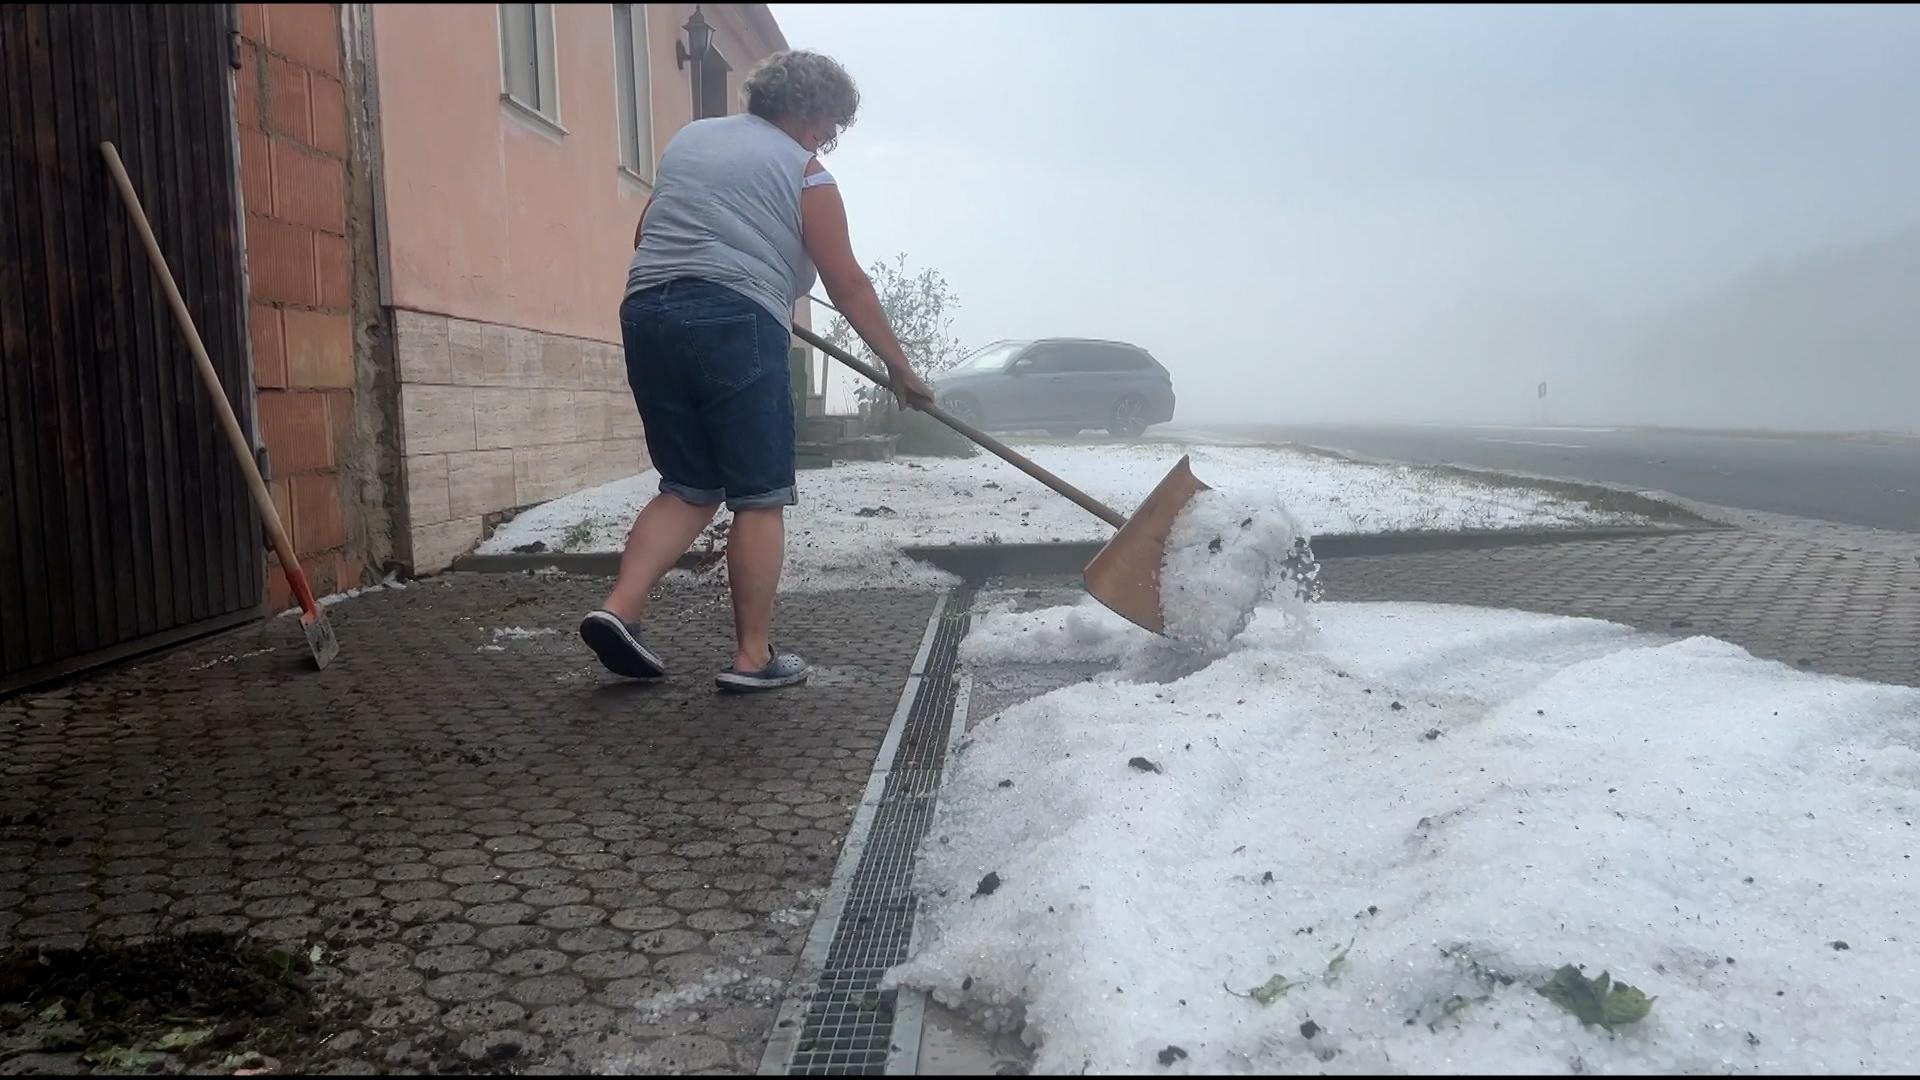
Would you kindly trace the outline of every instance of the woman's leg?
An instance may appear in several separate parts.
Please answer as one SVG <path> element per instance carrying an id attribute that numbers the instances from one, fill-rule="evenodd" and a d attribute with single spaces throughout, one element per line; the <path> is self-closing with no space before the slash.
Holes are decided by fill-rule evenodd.
<path id="1" fill-rule="evenodd" d="M 736 510 L 729 534 L 727 557 L 736 635 L 736 649 L 732 666 L 735 671 L 751 672 L 765 668 L 772 658 L 771 623 L 784 554 L 784 507 Z"/>
<path id="2" fill-rule="evenodd" d="M 628 296 L 620 308 L 628 376 L 643 421 L 649 457 L 660 478 L 661 492 L 638 513 L 628 535 L 617 579 L 600 610 L 586 614 L 581 625 L 581 638 L 613 673 L 635 678 L 656 679 L 666 672 L 662 660 L 644 645 L 634 624 L 644 616 L 652 589 L 712 519 L 724 496 L 698 412 L 699 397 L 685 376 L 691 343 L 677 296 L 686 290 L 671 284 Z"/>
<path id="3" fill-rule="evenodd" d="M 629 531 L 615 584 L 601 606 L 628 623 L 639 622 L 644 617 L 651 590 L 713 519 L 718 505 L 697 506 L 667 492 L 662 492 L 641 509 Z"/>

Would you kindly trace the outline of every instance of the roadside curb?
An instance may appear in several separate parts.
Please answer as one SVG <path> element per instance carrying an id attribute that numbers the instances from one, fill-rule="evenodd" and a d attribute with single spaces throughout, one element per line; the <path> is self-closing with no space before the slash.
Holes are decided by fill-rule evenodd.
<path id="1" fill-rule="evenodd" d="M 1314 553 L 1321 561 L 1463 550 L 1653 538 L 1700 533 L 1733 531 L 1728 526 L 1703 525 L 1665 528 L 1633 527 L 1543 530 L 1481 530 L 1394 532 L 1367 534 L 1329 534 L 1313 539 Z M 1051 543 L 975 544 L 904 547 L 901 553 L 969 581 L 1005 576 L 1078 574 L 1104 545 L 1105 541 L 1071 541 Z M 501 574 L 545 570 L 592 576 L 612 576 L 618 572 L 619 552 L 576 553 L 541 552 L 463 556 L 451 565 L 454 572 Z M 675 564 L 679 570 L 702 570 L 718 561 L 714 553 L 687 553 Z"/>

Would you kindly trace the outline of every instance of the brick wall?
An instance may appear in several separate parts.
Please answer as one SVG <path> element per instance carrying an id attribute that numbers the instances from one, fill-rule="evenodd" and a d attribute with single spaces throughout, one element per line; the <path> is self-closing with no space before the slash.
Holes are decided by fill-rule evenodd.
<path id="1" fill-rule="evenodd" d="M 348 142 L 339 8 L 331 4 L 240 4 L 240 67 L 234 74 L 250 294 L 250 321 L 258 401 L 259 431 L 270 456 L 274 500 L 304 568 L 320 594 L 358 585 L 364 565 L 349 549 L 340 468 L 352 430 L 355 380 L 346 191 Z M 277 571 L 269 573 L 269 603 L 277 609 L 290 603 L 286 580 Z"/>

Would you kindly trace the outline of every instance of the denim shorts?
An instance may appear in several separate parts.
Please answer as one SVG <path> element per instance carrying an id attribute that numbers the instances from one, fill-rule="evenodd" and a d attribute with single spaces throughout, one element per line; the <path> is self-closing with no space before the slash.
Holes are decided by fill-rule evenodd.
<path id="1" fill-rule="evenodd" d="M 790 506 L 795 502 L 795 431 L 789 367 L 790 329 L 756 302 L 724 286 L 689 277 L 628 295 L 620 310 L 629 383 L 643 422 L 648 450 L 661 477 L 660 490 L 695 506 L 726 505 L 734 511 Z"/>

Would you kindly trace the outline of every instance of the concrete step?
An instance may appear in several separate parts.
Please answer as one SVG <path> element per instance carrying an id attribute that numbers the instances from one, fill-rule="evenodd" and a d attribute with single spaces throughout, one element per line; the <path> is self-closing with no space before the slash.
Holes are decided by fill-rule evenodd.
<path id="1" fill-rule="evenodd" d="M 859 417 L 827 416 L 801 418 L 797 423 L 797 436 L 801 442 L 831 443 L 841 439 L 859 435 Z"/>
<path id="2" fill-rule="evenodd" d="M 800 441 L 796 443 L 796 470 L 809 470 L 830 468 L 835 460 L 833 444 L 820 442 Z"/>
<path id="3" fill-rule="evenodd" d="M 893 434 L 845 437 L 833 443 L 833 455 L 836 460 L 887 462 L 894 461 L 898 437 Z"/>

